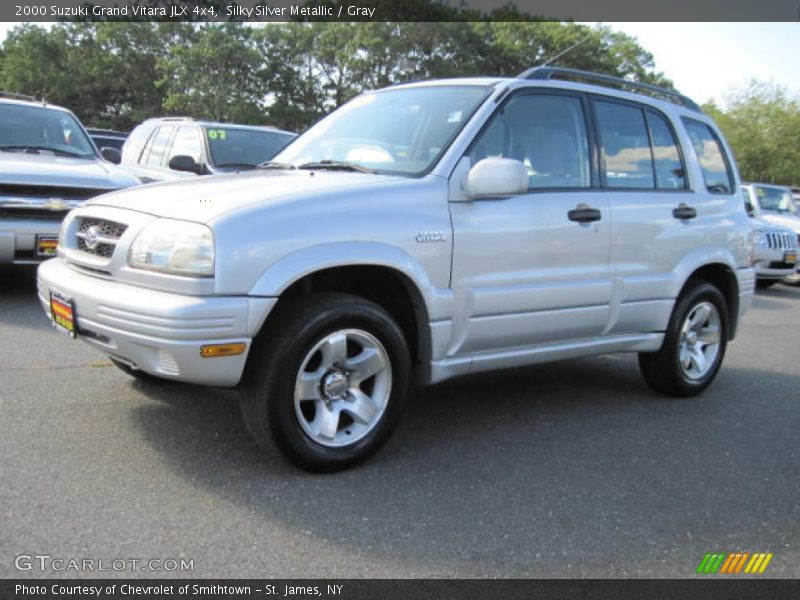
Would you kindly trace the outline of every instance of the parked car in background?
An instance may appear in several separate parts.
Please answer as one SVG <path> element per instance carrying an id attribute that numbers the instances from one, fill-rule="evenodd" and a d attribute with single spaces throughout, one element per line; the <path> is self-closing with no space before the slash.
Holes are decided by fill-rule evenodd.
<path id="1" fill-rule="evenodd" d="M 783 227 L 758 219 L 751 219 L 754 230 L 753 263 L 757 280 L 757 286 L 761 288 L 767 288 L 795 274 L 797 267 L 798 245 L 798 236 L 790 229 Z"/>
<path id="2" fill-rule="evenodd" d="M 456 79 L 404 84 L 360 95 L 318 123 L 267 164 L 246 173 L 162 184 L 105 195 L 70 213 L 60 238 L 59 256 L 38 267 L 38 287 L 41 306 L 59 328 L 97 348 L 128 374 L 220 386 L 243 385 L 242 410 L 247 427 L 261 445 L 275 440 L 288 457 L 306 469 L 326 471 L 344 468 L 378 450 L 398 423 L 411 381 L 434 383 L 465 374 L 609 352 L 637 352 L 643 378 L 659 392 L 677 396 L 697 395 L 712 383 L 753 295 L 752 227 L 742 207 L 738 175 L 720 131 L 695 103 L 675 92 L 600 75 L 559 69 L 539 68 L 513 78 Z M 160 157 L 185 155 L 168 145 L 186 121 L 159 122 L 159 132 L 132 136 L 125 146 L 146 154 L 146 138 L 162 137 L 149 151 Z M 101 249 L 85 247 L 80 235 L 87 222 L 112 230 Z M 215 126 L 204 126 L 204 141 L 213 143 Z"/>
<path id="3" fill-rule="evenodd" d="M 108 129 L 94 128 L 87 128 L 87 131 L 97 147 L 103 153 L 103 148 L 114 148 L 119 154 L 116 160 L 111 160 L 111 162 L 119 163 L 122 148 L 129 134 L 122 132 Z"/>
<path id="4" fill-rule="evenodd" d="M 800 187 L 791 187 L 790 190 L 791 190 L 793 199 L 795 206 L 800 207 Z"/>
<path id="5" fill-rule="evenodd" d="M 59 228 L 66 213 L 89 198 L 110 191 L 139 184 L 140 180 L 102 159 L 81 123 L 69 110 L 28 97 L 0 92 L 0 263 L 34 263 L 55 255 Z"/>
<path id="6" fill-rule="evenodd" d="M 121 165 L 146 182 L 190 178 L 200 175 L 228 173 L 251 169 L 272 158 L 295 138 L 296 134 L 269 127 L 215 123 L 179 117 L 165 117 L 147 120 L 134 129 L 123 147 Z"/>
<path id="7" fill-rule="evenodd" d="M 791 190 L 787 187 L 761 183 L 745 183 L 742 187 L 747 212 L 751 216 L 771 224 L 787 228 L 794 232 L 798 244 L 800 244 L 800 216 L 797 205 L 794 200 Z M 782 280 L 789 285 L 800 285 L 800 274 L 796 271 Z"/>

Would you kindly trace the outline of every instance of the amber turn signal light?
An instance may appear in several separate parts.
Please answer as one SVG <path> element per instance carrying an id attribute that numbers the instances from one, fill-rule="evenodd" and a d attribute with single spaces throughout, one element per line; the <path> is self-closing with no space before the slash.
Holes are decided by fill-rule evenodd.
<path id="1" fill-rule="evenodd" d="M 200 350 L 200 353 L 203 358 L 209 358 L 240 355 L 244 353 L 246 348 L 246 343 L 229 343 L 227 344 L 217 344 L 202 346 Z"/>

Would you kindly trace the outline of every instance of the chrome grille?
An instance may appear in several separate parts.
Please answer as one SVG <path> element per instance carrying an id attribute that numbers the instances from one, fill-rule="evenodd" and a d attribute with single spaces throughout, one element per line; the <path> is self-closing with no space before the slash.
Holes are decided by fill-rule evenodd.
<path id="1" fill-rule="evenodd" d="M 108 259 L 112 256 L 118 240 L 127 229 L 127 225 L 109 220 L 83 217 L 79 219 L 78 229 L 76 233 L 77 247 L 81 251 Z"/>
<path id="2" fill-rule="evenodd" d="M 767 246 L 771 249 L 786 250 L 795 249 L 800 241 L 800 235 L 795 238 L 795 234 L 785 233 L 766 233 Z"/>

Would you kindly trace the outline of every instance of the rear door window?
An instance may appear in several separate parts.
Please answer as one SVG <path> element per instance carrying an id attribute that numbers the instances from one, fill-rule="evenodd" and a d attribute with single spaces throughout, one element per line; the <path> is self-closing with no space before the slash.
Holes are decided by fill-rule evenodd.
<path id="1" fill-rule="evenodd" d="M 157 167 L 162 165 L 163 160 L 167 144 L 172 134 L 174 127 L 172 126 L 161 126 L 155 134 L 144 164 Z"/>
<path id="2" fill-rule="evenodd" d="M 648 109 L 646 116 L 651 138 L 656 185 L 657 189 L 687 189 L 685 171 L 678 145 L 672 130 L 663 116 Z"/>

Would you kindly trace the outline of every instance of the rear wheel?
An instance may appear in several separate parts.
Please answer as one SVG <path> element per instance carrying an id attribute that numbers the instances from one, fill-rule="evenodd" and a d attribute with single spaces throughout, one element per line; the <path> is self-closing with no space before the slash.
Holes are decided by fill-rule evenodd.
<path id="1" fill-rule="evenodd" d="M 658 352 L 639 354 L 640 371 L 648 384 L 658 391 L 668 395 L 683 397 L 699 394 L 713 381 L 721 365 L 726 350 L 728 334 L 727 304 L 719 289 L 707 283 L 697 282 L 691 284 L 678 299 L 670 320 L 662 347 Z"/>
<path id="2" fill-rule="evenodd" d="M 254 346 L 245 377 L 242 410 L 246 425 L 260 445 L 269 446 L 273 439 L 289 459 L 302 468 L 319 472 L 340 470 L 368 457 L 387 441 L 398 422 L 404 405 L 410 378 L 409 352 L 402 332 L 392 317 L 378 305 L 358 297 L 339 293 L 321 293 L 304 298 L 276 316 L 274 324 Z"/>

